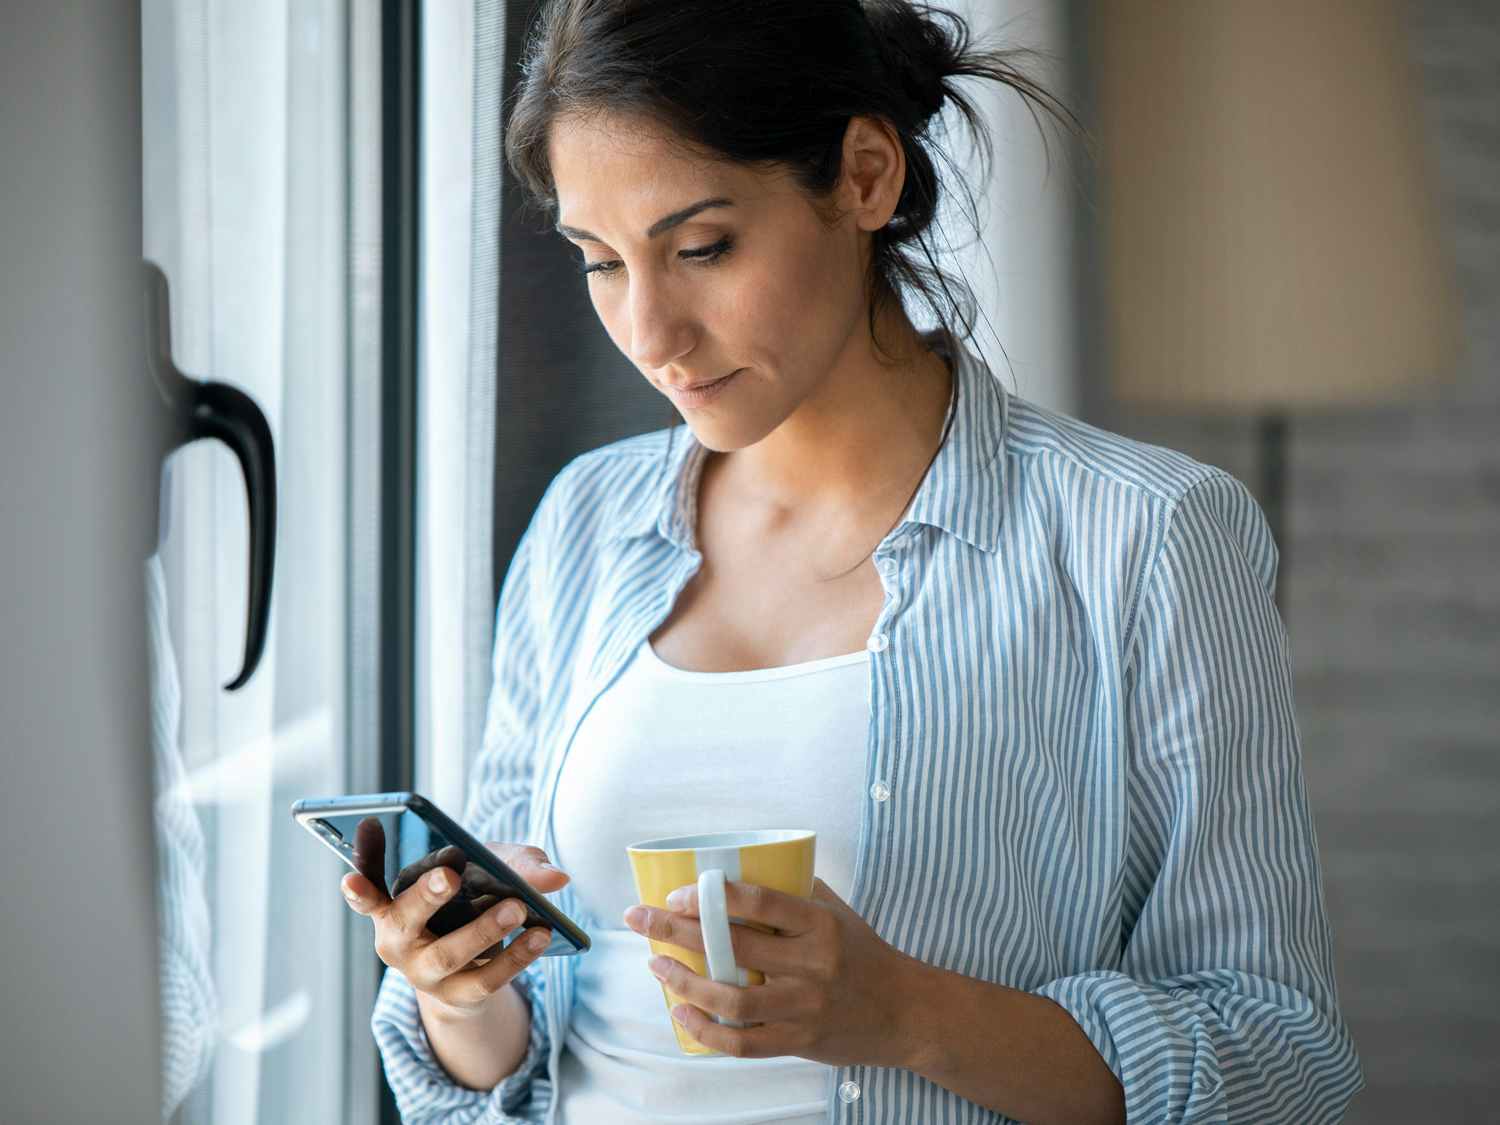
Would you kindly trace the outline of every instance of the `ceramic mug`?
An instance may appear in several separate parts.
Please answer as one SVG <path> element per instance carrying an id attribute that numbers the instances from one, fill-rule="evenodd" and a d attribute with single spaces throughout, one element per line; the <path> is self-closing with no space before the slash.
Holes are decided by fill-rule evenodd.
<path id="1" fill-rule="evenodd" d="M 768 829 L 672 837 L 642 841 L 627 847 L 640 903 L 667 910 L 666 896 L 677 888 L 697 883 L 700 914 L 706 954 L 648 938 L 652 954 L 668 956 L 685 964 L 702 977 L 743 987 L 763 983 L 763 973 L 736 965 L 730 937 L 730 923 L 740 923 L 771 934 L 774 928 L 726 915 L 725 880 L 758 885 L 807 899 L 813 894 L 815 831 L 799 829 Z M 687 1055 L 717 1055 L 722 1053 L 700 1044 L 669 1014 L 672 1007 L 688 1001 L 661 984 L 670 1020 L 680 1048 Z M 728 1027 L 749 1026 L 710 1014 L 710 1018 Z"/>

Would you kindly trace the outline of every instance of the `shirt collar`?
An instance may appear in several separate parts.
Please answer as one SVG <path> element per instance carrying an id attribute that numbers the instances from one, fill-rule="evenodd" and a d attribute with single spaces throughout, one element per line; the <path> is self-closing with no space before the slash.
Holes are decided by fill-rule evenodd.
<path id="1" fill-rule="evenodd" d="M 949 334 L 935 332 L 927 335 L 928 344 L 953 362 L 954 388 L 945 425 L 951 420 L 951 429 L 901 522 L 935 526 L 989 553 L 996 550 L 999 539 L 1004 461 L 1002 454 L 1008 415 L 1008 396 L 983 360 Z M 623 513 L 609 540 L 630 538 L 653 531 L 686 552 L 695 549 L 698 485 L 708 452 L 685 424 L 669 429 L 658 487 L 647 490 L 633 508 Z"/>
<path id="2" fill-rule="evenodd" d="M 1003 451 L 1009 409 L 1007 393 L 981 358 L 949 334 L 934 334 L 930 340 L 939 353 L 954 359 L 954 397 L 950 403 L 951 431 L 913 500 L 904 521 L 937 527 L 989 553 L 997 550 L 1003 513 L 1001 502 L 1005 461 Z"/>

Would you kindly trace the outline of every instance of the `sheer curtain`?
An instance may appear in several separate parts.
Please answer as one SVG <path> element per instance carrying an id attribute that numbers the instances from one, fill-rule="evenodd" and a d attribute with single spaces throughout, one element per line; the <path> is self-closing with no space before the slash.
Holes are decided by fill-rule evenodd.
<path id="1" fill-rule="evenodd" d="M 428 3 L 423 9 L 419 367 L 416 762 L 417 788 L 456 818 L 463 815 L 466 767 L 479 743 L 489 690 L 495 607 L 493 540 L 499 202 L 499 72 L 505 42 L 501 3 Z"/>
<path id="2" fill-rule="evenodd" d="M 291 822 L 287 807 L 298 797 L 342 792 L 345 786 L 346 502 L 345 5 L 334 0 L 142 0 L 145 256 L 165 269 L 171 287 L 174 354 L 178 368 L 195 377 L 229 383 L 249 393 L 265 413 L 276 443 L 279 478 L 276 570 L 269 635 L 260 670 L 240 692 L 224 692 L 242 657 L 246 619 L 247 557 L 245 497 L 233 456 L 216 442 L 182 448 L 166 465 L 155 620 L 162 640 L 156 666 L 177 673 L 180 702 L 158 675 L 158 758 L 168 763 L 157 809 L 177 809 L 177 827 L 201 834 L 202 854 L 184 865 L 207 907 L 207 926 L 189 925 L 212 980 L 213 1006 L 177 1012 L 165 1034 L 192 1032 L 205 1055 L 201 1072 L 184 1062 L 190 1090 L 168 1081 L 166 1110 L 178 1121 L 216 1124 L 344 1120 L 346 910 L 336 890 L 340 865 Z M 176 899 L 164 893 L 161 907 L 168 920 Z"/>

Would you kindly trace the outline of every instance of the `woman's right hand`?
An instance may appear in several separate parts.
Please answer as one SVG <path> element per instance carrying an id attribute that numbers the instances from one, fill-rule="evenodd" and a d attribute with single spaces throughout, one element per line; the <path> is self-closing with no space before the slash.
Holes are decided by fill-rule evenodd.
<path id="1" fill-rule="evenodd" d="M 440 1009 L 458 1016 L 478 1012 L 519 973 L 535 961 L 550 942 L 551 932 L 544 926 L 533 927 L 487 961 L 476 961 L 525 920 L 526 910 L 520 899 L 508 898 L 453 931 L 437 937 L 426 929 L 428 920 L 451 899 L 460 882 L 457 872 L 439 864 L 392 898 L 366 876 L 352 871 L 342 879 L 341 890 L 352 909 L 373 919 L 376 955 L 387 965 L 400 971 L 415 989 L 437 1002 Z M 535 889 L 546 894 L 560 889 L 569 879 L 564 872 L 546 865 L 547 856 L 540 848 L 514 843 L 491 843 L 486 845 Z"/>

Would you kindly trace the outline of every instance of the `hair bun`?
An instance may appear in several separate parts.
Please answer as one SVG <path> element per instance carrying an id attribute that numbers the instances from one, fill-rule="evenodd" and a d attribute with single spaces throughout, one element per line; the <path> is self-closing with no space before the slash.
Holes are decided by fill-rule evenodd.
<path id="1" fill-rule="evenodd" d="M 863 6 L 880 54 L 890 76 L 905 92 L 924 120 L 937 115 L 949 95 L 944 79 L 952 72 L 953 46 L 938 25 L 923 15 L 906 0 L 864 0 Z"/>

